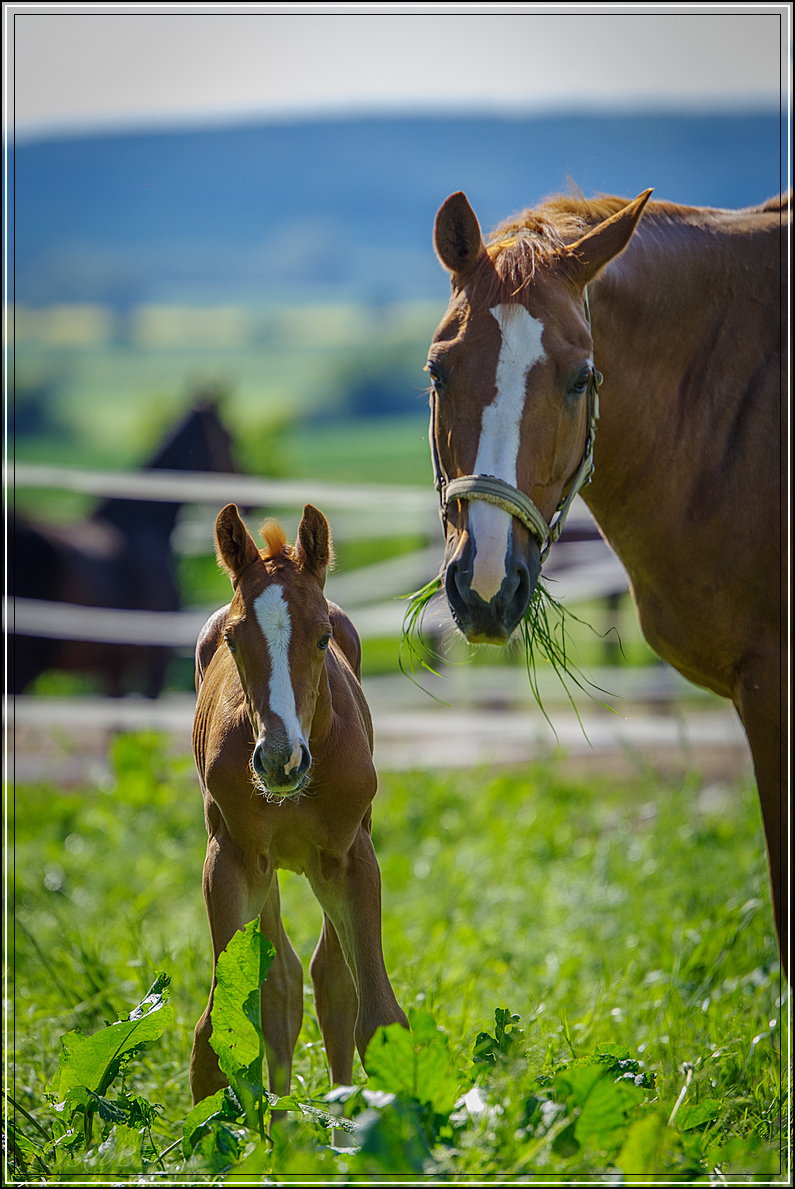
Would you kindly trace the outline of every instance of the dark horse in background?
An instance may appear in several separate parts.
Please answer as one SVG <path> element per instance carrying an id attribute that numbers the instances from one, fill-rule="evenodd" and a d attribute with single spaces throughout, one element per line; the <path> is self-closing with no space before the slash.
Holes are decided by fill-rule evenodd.
<path id="1" fill-rule="evenodd" d="M 732 701 L 746 732 L 754 763 L 770 864 L 773 906 L 784 962 L 787 958 L 787 660 L 784 641 L 786 573 L 784 438 L 787 408 L 787 240 L 791 194 L 737 212 L 649 201 L 648 190 L 634 200 L 559 196 L 502 224 L 484 244 L 475 214 L 460 191 L 447 199 L 437 215 L 434 246 L 453 283 L 449 308 L 433 338 L 427 362 L 432 381 L 434 463 L 446 521 L 445 591 L 458 626 L 471 642 L 505 643 L 524 615 L 569 496 L 595 470 L 583 496 L 603 534 L 627 569 L 644 636 L 660 656 L 690 680 Z"/>
<path id="2" fill-rule="evenodd" d="M 180 609 L 178 580 L 171 539 L 182 503 L 111 498 L 103 500 L 85 521 L 67 525 L 49 525 L 16 516 L 13 527 L 12 558 L 12 591 L 17 597 L 103 608 L 172 612 Z M 163 646 L 119 644 L 15 635 L 12 644 L 13 693 L 23 693 L 41 673 L 53 669 L 100 674 L 106 692 L 112 696 L 138 691 L 153 699 L 161 693 L 172 650 Z M 220 420 L 216 398 L 202 396 L 167 436 L 144 470 L 235 472 L 230 435 Z"/>

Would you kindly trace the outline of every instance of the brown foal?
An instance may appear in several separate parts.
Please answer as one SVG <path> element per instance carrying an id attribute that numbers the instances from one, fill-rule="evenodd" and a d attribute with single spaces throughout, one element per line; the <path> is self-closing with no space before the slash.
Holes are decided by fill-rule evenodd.
<path id="1" fill-rule="evenodd" d="M 235 932 L 256 916 L 277 953 L 260 994 L 270 1090 L 280 1095 L 289 1091 L 293 1054 L 303 1019 L 303 968 L 281 924 L 277 868 L 305 874 L 323 910 L 322 932 L 310 966 L 318 1018 L 333 1083 L 351 1084 L 355 1044 L 361 1057 L 378 1026 L 408 1022 L 395 998 L 384 965 L 381 936 L 380 874 L 371 839 L 371 804 L 378 785 L 372 759 L 372 721 L 360 684 L 359 638 L 347 615 L 322 595 L 331 550 L 328 524 L 321 513 L 307 504 L 292 548 L 279 525 L 263 525 L 264 549 L 260 552 L 232 504 L 222 510 L 216 521 L 217 551 L 236 591 L 231 603 L 214 614 L 202 630 L 196 653 L 197 704 L 193 740 L 209 838 L 203 880 L 215 963 Z M 194 1103 L 227 1084 L 210 1043 L 214 979 L 208 1004 L 196 1027 L 189 1075 Z"/>

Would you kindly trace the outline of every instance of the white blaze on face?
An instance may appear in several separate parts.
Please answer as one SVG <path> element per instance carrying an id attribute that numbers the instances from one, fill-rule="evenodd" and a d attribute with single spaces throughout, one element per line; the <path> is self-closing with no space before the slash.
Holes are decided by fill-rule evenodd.
<path id="1" fill-rule="evenodd" d="M 291 620 L 281 585 L 273 584 L 264 590 L 255 601 L 255 613 L 268 647 L 271 665 L 269 697 L 271 711 L 282 719 L 293 750 L 287 770 L 297 765 L 301 758 L 300 745 L 303 740 L 303 733 L 298 719 L 289 663 L 289 649 L 291 634 Z"/>
<path id="2" fill-rule="evenodd" d="M 496 398 L 483 410 L 475 473 L 495 476 L 516 487 L 521 423 L 525 405 L 527 376 L 532 367 L 545 356 L 541 343 L 543 324 L 532 316 L 522 304 L 506 303 L 492 308 L 490 312 L 500 327 L 502 338 L 496 373 Z M 512 517 L 506 511 L 482 500 L 471 500 L 469 504 L 469 529 L 475 545 L 474 567 L 471 588 L 487 603 L 497 594 L 505 576 L 505 561 L 511 533 Z"/>

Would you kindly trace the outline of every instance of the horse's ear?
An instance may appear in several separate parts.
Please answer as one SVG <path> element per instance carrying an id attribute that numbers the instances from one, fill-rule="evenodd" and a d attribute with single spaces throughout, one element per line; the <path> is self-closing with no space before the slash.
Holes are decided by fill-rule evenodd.
<path id="1" fill-rule="evenodd" d="M 453 274 L 469 273 L 485 252 L 479 223 L 464 193 L 459 191 L 449 196 L 437 213 L 434 230 L 434 246 L 441 263 Z"/>
<path id="2" fill-rule="evenodd" d="M 650 189 L 643 192 L 634 200 L 567 247 L 565 252 L 568 268 L 577 284 L 583 287 L 590 282 L 603 267 L 626 247 L 635 229 L 652 190 Z"/>
<path id="3" fill-rule="evenodd" d="M 226 569 L 234 583 L 247 566 L 260 557 L 256 544 L 248 532 L 240 516 L 236 505 L 228 504 L 218 515 L 215 528 L 217 555 L 220 564 Z"/>
<path id="4" fill-rule="evenodd" d="M 297 536 L 294 554 L 296 560 L 301 567 L 314 575 L 322 587 L 325 583 L 326 573 L 332 559 L 332 550 L 329 526 L 323 514 L 311 505 L 307 504 L 304 509 Z"/>

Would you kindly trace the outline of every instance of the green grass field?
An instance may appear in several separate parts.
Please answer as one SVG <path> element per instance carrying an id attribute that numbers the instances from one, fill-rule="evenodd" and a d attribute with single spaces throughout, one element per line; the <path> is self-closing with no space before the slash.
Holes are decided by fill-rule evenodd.
<path id="1" fill-rule="evenodd" d="M 359 1152 L 331 1147 L 329 1083 L 310 993 L 296 1059 L 293 1110 L 265 1144 L 242 1123 L 215 1121 L 189 1157 L 180 1142 L 190 1103 L 187 1074 L 193 1027 L 207 999 L 211 954 L 199 881 L 205 841 L 200 798 L 191 760 L 166 755 L 156 736 L 119 736 L 114 745 L 115 778 L 107 786 L 68 791 L 49 787 L 16 787 L 12 796 L 15 941 L 11 1092 L 15 1106 L 17 1180 L 260 1181 L 480 1180 L 676 1179 L 691 1183 L 786 1181 L 788 1016 L 771 920 L 760 816 L 752 785 L 704 787 L 698 773 L 670 783 L 640 769 L 631 783 L 602 776 L 573 781 L 554 763 L 512 772 L 384 774 L 374 809 L 374 838 L 382 870 L 385 957 L 398 1000 L 412 1013 L 414 1075 L 401 1076 L 398 1044 L 386 1045 L 369 1086 L 380 1094 L 362 1095 L 366 1075 L 357 1063 L 359 1088 L 343 1108 L 358 1124 Z M 106 1100 L 160 1104 L 162 1110 L 134 1124 L 98 1114 L 89 1142 L 46 1097 L 58 1064 L 61 1036 L 75 1029 L 91 1035 L 136 1006 L 159 971 L 170 974 L 173 1019 L 160 1038 L 132 1056 Z M 319 933 L 320 913 L 304 880 L 289 874 L 281 878 L 287 932 L 306 964 Z"/>

